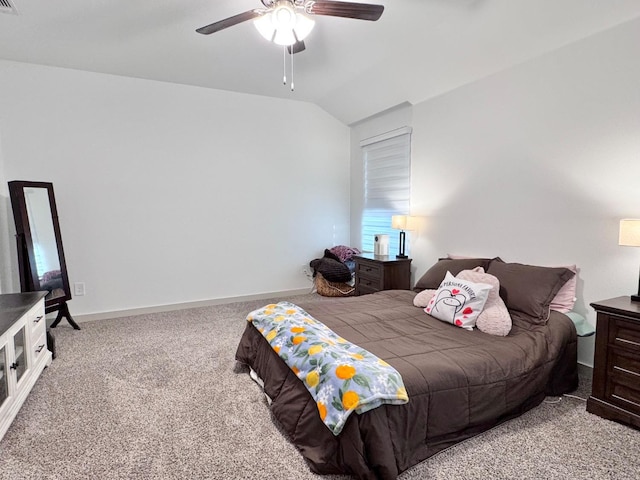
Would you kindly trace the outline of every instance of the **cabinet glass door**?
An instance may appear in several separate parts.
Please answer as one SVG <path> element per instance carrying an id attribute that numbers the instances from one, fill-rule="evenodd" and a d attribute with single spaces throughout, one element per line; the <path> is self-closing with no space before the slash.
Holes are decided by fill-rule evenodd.
<path id="1" fill-rule="evenodd" d="M 8 383 L 7 362 L 6 349 L 4 345 L 0 350 L 0 406 L 2 405 L 8 396 Z"/>
<path id="2" fill-rule="evenodd" d="M 28 366 L 27 363 L 26 339 L 25 332 L 25 326 L 15 334 L 14 339 L 14 351 L 15 353 L 14 362 L 11 367 L 15 369 L 16 373 L 16 380 L 18 383 L 26 371 Z"/>

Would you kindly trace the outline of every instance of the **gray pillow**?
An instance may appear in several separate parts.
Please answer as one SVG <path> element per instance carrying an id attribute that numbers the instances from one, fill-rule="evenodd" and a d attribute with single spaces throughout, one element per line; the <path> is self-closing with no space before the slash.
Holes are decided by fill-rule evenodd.
<path id="1" fill-rule="evenodd" d="M 441 258 L 438 262 L 431 267 L 416 283 L 413 290 L 417 292 L 427 289 L 438 289 L 441 283 L 444 280 L 447 270 L 454 276 L 463 270 L 469 270 L 481 266 L 486 271 L 492 259 L 483 258 L 455 259 L 445 258 Z"/>
<path id="2" fill-rule="evenodd" d="M 551 302 L 560 289 L 575 273 L 566 268 L 560 267 L 556 268 L 537 266 L 515 263 L 506 263 L 498 259 L 496 259 L 490 263 L 487 273 L 496 276 L 500 283 L 500 295 L 509 310 L 515 310 L 525 314 L 533 324 L 545 324 L 549 317 Z"/>

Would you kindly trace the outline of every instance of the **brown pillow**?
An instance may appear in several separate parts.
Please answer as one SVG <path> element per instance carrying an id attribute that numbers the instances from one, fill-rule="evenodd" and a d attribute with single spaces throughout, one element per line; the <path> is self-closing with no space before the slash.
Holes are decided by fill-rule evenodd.
<path id="1" fill-rule="evenodd" d="M 427 289 L 437 290 L 444 279 L 448 270 L 454 277 L 463 270 L 471 270 L 477 267 L 481 267 L 486 271 L 492 259 L 478 258 L 458 259 L 442 258 L 427 271 L 416 283 L 413 290 L 417 292 Z"/>
<path id="2" fill-rule="evenodd" d="M 500 295 L 509 310 L 516 310 L 525 314 L 535 324 L 546 324 L 550 311 L 550 304 L 558 291 L 574 274 L 571 270 L 562 267 L 554 268 L 528 265 L 516 263 L 506 263 L 497 259 L 490 263 L 487 273 L 496 276 L 500 283 Z"/>

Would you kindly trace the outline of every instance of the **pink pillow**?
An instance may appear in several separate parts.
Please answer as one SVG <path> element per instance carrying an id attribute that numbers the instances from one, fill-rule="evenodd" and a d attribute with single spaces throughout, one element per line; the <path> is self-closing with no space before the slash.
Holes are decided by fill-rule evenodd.
<path id="1" fill-rule="evenodd" d="M 481 266 L 471 270 L 463 270 L 456 277 L 473 282 L 492 285 L 489 295 L 482 311 L 476 321 L 476 327 L 481 331 L 488 334 L 499 336 L 504 336 L 508 335 L 512 327 L 512 321 L 507 308 L 499 294 L 499 281 L 495 276 L 485 273 Z"/>
<path id="2" fill-rule="evenodd" d="M 467 259 L 478 258 L 480 257 L 474 256 L 459 255 L 447 254 L 447 258 L 452 259 Z"/>
<path id="3" fill-rule="evenodd" d="M 437 291 L 438 290 L 432 289 L 425 289 L 420 292 L 414 297 L 413 302 L 416 307 L 420 307 L 422 308 L 426 307 Z"/>
<path id="4" fill-rule="evenodd" d="M 570 270 L 575 274 L 560 288 L 560 289 L 551 302 L 550 309 L 563 313 L 567 313 L 573 310 L 576 299 L 577 277 L 577 265 L 561 266 Z"/>

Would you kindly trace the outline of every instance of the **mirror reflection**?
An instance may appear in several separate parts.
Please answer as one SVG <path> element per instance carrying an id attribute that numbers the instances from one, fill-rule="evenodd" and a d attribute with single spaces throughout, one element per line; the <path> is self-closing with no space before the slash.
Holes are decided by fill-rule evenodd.
<path id="1" fill-rule="evenodd" d="M 49 194 L 47 188 L 23 187 L 34 255 L 36 275 L 39 282 L 39 289 L 49 291 L 46 299 L 55 299 L 65 295 L 56 239 L 49 200 Z"/>

